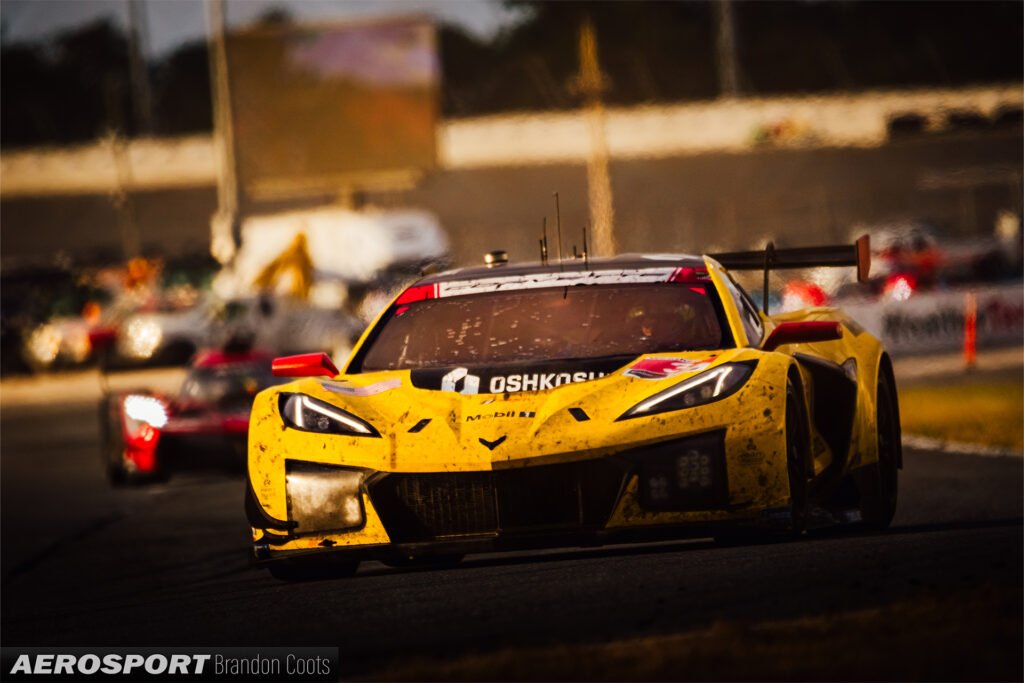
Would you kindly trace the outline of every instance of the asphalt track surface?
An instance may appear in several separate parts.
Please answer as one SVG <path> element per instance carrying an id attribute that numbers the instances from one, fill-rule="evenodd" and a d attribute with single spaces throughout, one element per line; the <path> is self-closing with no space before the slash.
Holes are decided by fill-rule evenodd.
<path id="1" fill-rule="evenodd" d="M 2 641 L 5 646 L 219 646 L 340 646 L 343 672 L 358 678 L 417 654 L 444 657 L 505 647 L 605 641 L 634 636 L 680 632 L 722 619 L 773 620 L 866 608 L 936 593 L 952 593 L 981 586 L 1014 592 L 1022 581 L 1022 460 L 913 451 L 907 453 L 898 516 L 891 531 L 882 534 L 832 533 L 793 542 L 721 548 L 708 541 L 469 557 L 459 568 L 446 570 L 397 570 L 366 562 L 354 578 L 285 585 L 248 566 L 241 479 L 207 474 L 180 476 L 164 486 L 142 489 L 110 489 L 101 472 L 95 409 L 82 406 L 6 407 L 0 419 L 2 454 Z M 879 674 L 884 678 L 886 652 L 865 653 L 878 658 Z"/>

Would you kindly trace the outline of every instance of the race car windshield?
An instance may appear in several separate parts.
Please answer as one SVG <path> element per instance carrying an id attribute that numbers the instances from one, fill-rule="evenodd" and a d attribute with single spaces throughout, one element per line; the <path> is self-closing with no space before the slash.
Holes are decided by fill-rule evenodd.
<path id="1" fill-rule="evenodd" d="M 286 381 L 272 376 L 269 363 L 255 363 L 253 364 L 241 364 L 219 367 L 198 368 L 190 372 L 181 390 L 180 397 L 183 401 L 215 405 L 222 408 L 251 404 L 253 396 L 259 391 L 273 385 Z"/>
<path id="2" fill-rule="evenodd" d="M 640 355 L 646 353 L 722 348 L 724 330 L 716 307 L 704 285 L 658 284 L 579 286 L 497 292 L 426 300 L 393 307 L 369 342 L 369 347 L 352 369 L 366 371 L 491 365 L 495 364 Z"/>

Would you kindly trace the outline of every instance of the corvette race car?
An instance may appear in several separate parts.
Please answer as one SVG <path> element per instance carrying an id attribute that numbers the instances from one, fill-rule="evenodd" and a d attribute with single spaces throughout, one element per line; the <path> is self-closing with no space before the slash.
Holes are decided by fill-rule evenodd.
<path id="1" fill-rule="evenodd" d="M 361 558 L 395 563 L 456 561 L 467 552 L 643 541 L 692 535 L 730 538 L 736 530 L 796 534 L 818 525 L 855 522 L 886 528 L 894 515 L 901 458 L 899 416 L 891 361 L 879 342 L 837 309 L 817 308 L 771 316 L 760 310 L 726 270 L 858 265 L 859 277 L 867 277 L 867 240 L 851 246 L 768 250 L 703 256 L 645 254 L 513 266 L 490 254 L 489 265 L 428 276 L 401 292 L 369 328 L 340 373 L 322 353 L 275 359 L 274 374 L 301 379 L 260 392 L 254 402 L 249 436 L 247 514 L 252 529 L 255 561 L 285 580 L 353 571 Z"/>
<path id="2" fill-rule="evenodd" d="M 271 374 L 271 355 L 261 351 L 230 347 L 223 349 L 201 351 L 195 355 L 178 395 L 170 398 L 144 389 L 104 395 L 100 408 L 101 438 L 104 461 L 109 480 L 114 484 L 141 483 L 166 480 L 175 469 L 226 467 L 241 470 L 245 459 L 249 416 L 254 396 L 261 390 L 281 381 Z"/>

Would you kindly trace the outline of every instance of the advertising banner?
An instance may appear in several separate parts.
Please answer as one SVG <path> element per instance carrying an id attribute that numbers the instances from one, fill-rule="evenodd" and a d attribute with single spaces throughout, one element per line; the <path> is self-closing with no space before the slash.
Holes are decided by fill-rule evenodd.
<path id="1" fill-rule="evenodd" d="M 1011 285 L 956 289 L 915 294 L 905 301 L 885 300 L 870 303 L 838 302 L 837 305 L 875 336 L 881 339 L 890 352 L 902 354 L 949 351 L 960 349 L 964 343 L 965 313 L 968 293 L 973 291 L 976 298 L 977 322 L 977 342 L 979 346 L 994 345 L 1024 341 L 1024 285 L 1016 283 Z"/>
<path id="2" fill-rule="evenodd" d="M 294 25 L 250 28 L 227 36 L 229 86 L 239 180 L 248 193 L 280 196 L 335 189 L 380 174 L 433 168 L 436 162 L 436 133 L 440 71 L 434 27 L 428 19 L 402 18 L 350 24 Z"/>

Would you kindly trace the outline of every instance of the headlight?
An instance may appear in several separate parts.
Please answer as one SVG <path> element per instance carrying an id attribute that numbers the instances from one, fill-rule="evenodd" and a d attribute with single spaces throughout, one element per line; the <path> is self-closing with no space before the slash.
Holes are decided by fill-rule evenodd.
<path id="1" fill-rule="evenodd" d="M 123 405 L 125 417 L 138 422 L 143 422 L 159 429 L 167 425 L 168 415 L 165 404 L 157 398 L 150 396 L 133 394 L 125 397 Z"/>
<path id="2" fill-rule="evenodd" d="M 119 336 L 119 350 L 126 356 L 137 359 L 149 359 L 156 353 L 163 339 L 163 331 L 157 322 L 144 318 L 134 318 L 126 325 L 124 334 Z"/>
<path id="3" fill-rule="evenodd" d="M 50 324 L 43 324 L 35 329 L 30 335 L 26 343 L 26 350 L 36 364 L 43 366 L 48 366 L 56 360 L 60 350 L 62 339 L 61 331 L 55 326 Z"/>
<path id="4" fill-rule="evenodd" d="M 286 466 L 286 487 L 289 520 L 296 522 L 296 532 L 303 533 L 360 528 L 366 520 L 362 502 L 362 488 L 365 472 L 361 470 L 294 461 L 287 461 Z"/>
<path id="5" fill-rule="evenodd" d="M 707 404 L 724 398 L 736 392 L 748 379 L 756 366 L 756 362 L 738 362 L 723 364 L 658 393 L 632 407 L 619 417 L 617 421 L 652 415 Z"/>
<path id="6" fill-rule="evenodd" d="M 341 409 L 322 401 L 303 394 L 283 393 L 279 395 L 279 411 L 286 425 L 295 429 L 314 433 L 359 436 L 380 437 L 379 432 L 369 423 Z"/>

